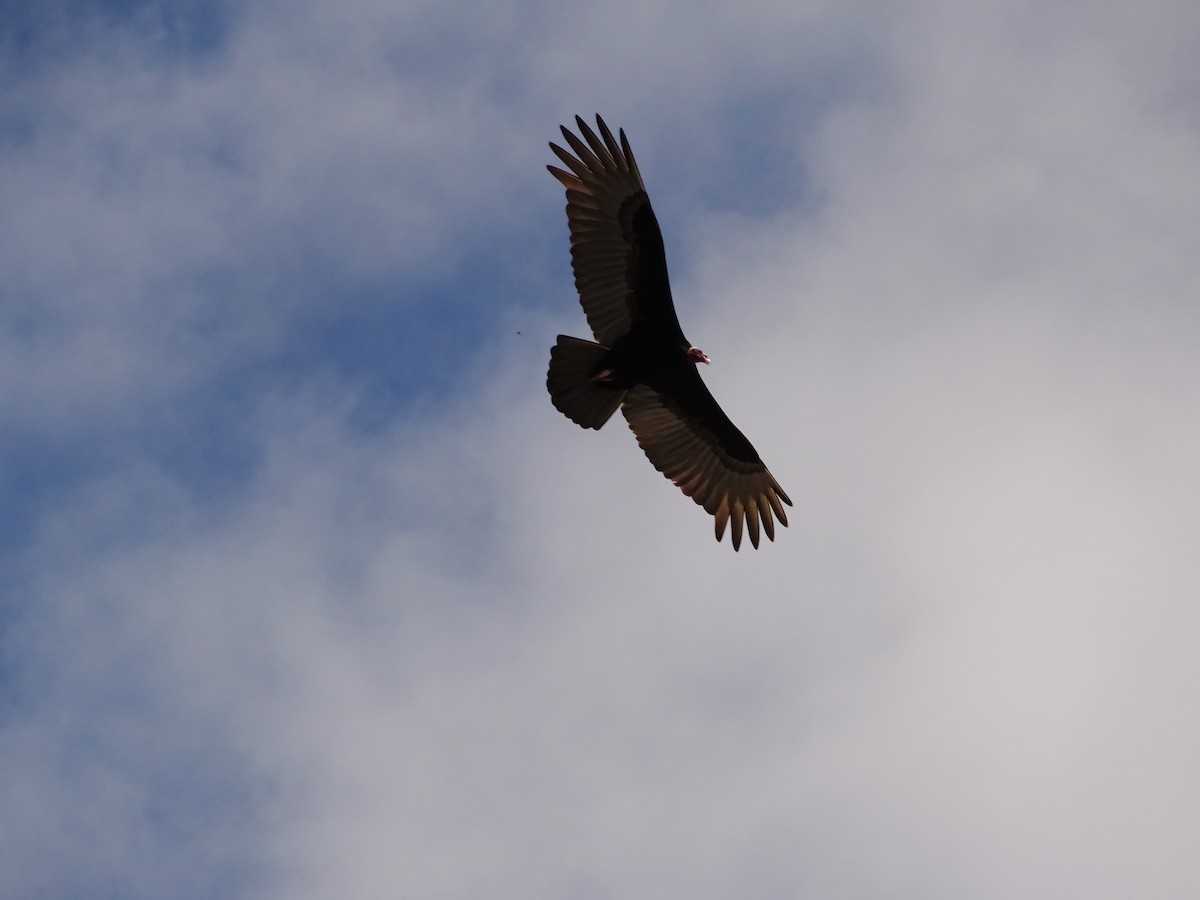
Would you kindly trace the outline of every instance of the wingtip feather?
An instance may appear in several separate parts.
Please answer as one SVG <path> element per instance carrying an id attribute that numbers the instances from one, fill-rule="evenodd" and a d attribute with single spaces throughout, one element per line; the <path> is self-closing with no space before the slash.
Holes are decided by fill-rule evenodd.
<path id="1" fill-rule="evenodd" d="M 731 537 L 735 551 L 739 549 L 742 540 L 745 516 L 744 515 L 744 509 L 740 501 L 736 501 L 733 505 L 730 518 Z"/>
<path id="2" fill-rule="evenodd" d="M 760 533 L 760 520 L 758 507 L 754 499 L 750 497 L 745 513 L 746 522 L 752 546 L 756 549 L 759 547 Z"/>

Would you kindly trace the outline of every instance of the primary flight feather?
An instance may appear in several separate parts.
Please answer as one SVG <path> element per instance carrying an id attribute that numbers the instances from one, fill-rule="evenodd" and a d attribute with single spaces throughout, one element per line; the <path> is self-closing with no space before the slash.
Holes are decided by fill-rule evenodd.
<path id="1" fill-rule="evenodd" d="M 580 301 L 597 342 L 561 335 L 552 349 L 546 385 L 556 408 L 581 427 L 600 429 L 619 407 L 651 464 L 714 517 L 716 540 L 720 541 L 728 525 L 735 550 L 739 549 L 744 532 L 757 549 L 762 531 L 774 541 L 775 521 L 787 526 L 784 506 L 792 503 L 741 431 L 727 417 L 702 381 L 696 366 L 711 360 L 683 336 L 671 297 L 662 237 L 624 130 L 617 139 L 598 115 L 599 136 L 577 115 L 576 122 L 581 138 L 562 126 L 562 133 L 573 154 L 551 142 L 550 147 L 567 168 L 546 167 L 565 186 L 573 272 Z"/>

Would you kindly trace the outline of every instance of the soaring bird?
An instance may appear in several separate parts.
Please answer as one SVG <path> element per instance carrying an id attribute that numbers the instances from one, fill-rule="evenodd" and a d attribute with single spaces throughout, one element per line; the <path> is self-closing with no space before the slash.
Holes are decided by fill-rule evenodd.
<path id="1" fill-rule="evenodd" d="M 683 335 L 672 300 L 662 236 L 624 130 L 617 140 L 599 115 L 596 119 L 599 136 L 577 115 L 578 136 L 563 126 L 561 132 L 574 154 L 551 142 L 549 146 L 569 171 L 550 165 L 547 170 L 565 187 L 574 283 L 596 342 L 559 334 L 550 356 L 547 385 L 554 407 L 580 426 L 599 430 L 619 406 L 649 462 L 714 517 L 715 537 L 720 542 L 728 524 L 736 552 L 746 531 L 757 549 L 762 531 L 773 541 L 776 521 L 788 525 L 784 506 L 792 502 L 763 463 L 752 444 L 722 411 L 699 375 L 698 364 L 710 364 L 710 358 Z"/>

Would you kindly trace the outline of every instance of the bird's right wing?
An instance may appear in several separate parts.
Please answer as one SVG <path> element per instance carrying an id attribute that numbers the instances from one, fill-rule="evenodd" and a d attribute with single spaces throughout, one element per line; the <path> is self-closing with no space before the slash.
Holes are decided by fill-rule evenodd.
<path id="1" fill-rule="evenodd" d="M 576 156 L 552 142 L 549 146 L 570 171 L 551 166 L 546 167 L 566 188 L 568 222 L 571 236 L 572 265 L 581 303 L 597 341 L 609 347 L 630 331 L 635 318 L 654 318 L 660 326 L 680 331 L 671 300 L 662 237 L 633 155 L 623 130 L 618 141 L 598 115 L 599 136 L 577 115 L 576 124 L 586 142 L 562 126 L 562 133 Z"/>
<path id="2" fill-rule="evenodd" d="M 686 393 L 664 392 L 645 385 L 634 386 L 626 395 L 621 409 L 650 463 L 715 518 L 715 538 L 721 540 L 728 523 L 735 551 L 739 548 L 745 528 L 755 549 L 759 547 L 760 527 L 773 542 L 775 517 L 784 526 L 788 525 L 784 506 L 792 503 L 758 456 L 752 445 L 725 415 L 693 368 L 685 379 Z"/>

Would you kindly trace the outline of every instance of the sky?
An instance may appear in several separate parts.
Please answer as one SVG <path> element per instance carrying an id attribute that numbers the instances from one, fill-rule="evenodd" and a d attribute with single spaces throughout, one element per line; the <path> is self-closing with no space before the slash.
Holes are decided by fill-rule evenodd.
<path id="1" fill-rule="evenodd" d="M 539 898 L 1190 897 L 1200 879 L 1200 554 L 1200 68 L 1200 12 L 1193 1 L 631 2 L 73 2 L 58 0 L 0 12 L 0 894 L 44 898 Z M 558 415 L 544 391 L 548 350 L 558 332 L 589 337 L 571 280 L 562 188 L 545 171 L 559 124 L 599 112 L 628 134 L 664 232 L 677 308 L 687 336 L 715 360 L 703 377 L 795 502 L 788 527 L 757 551 L 713 542 L 711 519 L 652 469 L 619 418 L 595 434 Z"/>

